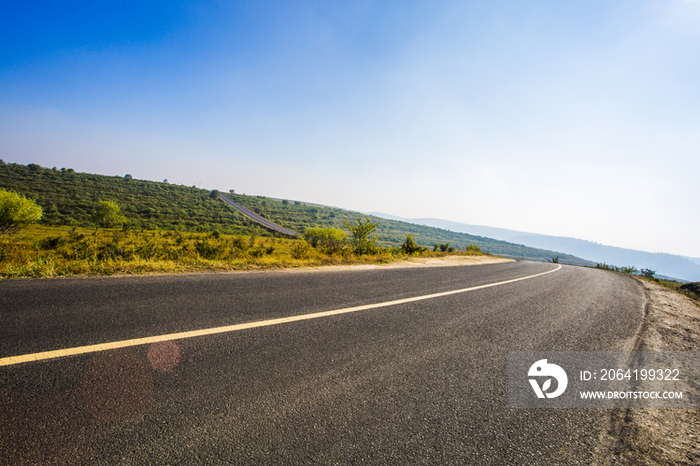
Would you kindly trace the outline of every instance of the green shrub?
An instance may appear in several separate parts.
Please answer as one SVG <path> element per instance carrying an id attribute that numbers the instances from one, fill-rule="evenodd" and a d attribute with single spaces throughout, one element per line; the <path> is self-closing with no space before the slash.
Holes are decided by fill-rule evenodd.
<path id="1" fill-rule="evenodd" d="M 302 240 L 295 241 L 291 248 L 291 254 L 294 259 L 303 259 L 307 257 L 309 250 L 310 246 L 305 240 L 301 239 Z"/>
<path id="2" fill-rule="evenodd" d="M 420 254 L 426 249 L 415 242 L 415 236 L 411 234 L 407 234 L 404 243 L 401 245 L 400 250 L 409 256 L 416 252 Z"/>
<path id="3" fill-rule="evenodd" d="M 13 192 L 0 189 L 0 235 L 13 233 L 27 225 L 39 221 L 42 215 L 42 208 L 33 201 Z"/>
<path id="4" fill-rule="evenodd" d="M 342 230 L 332 227 L 328 228 L 314 227 L 310 227 L 305 230 L 303 237 L 313 248 L 320 248 L 328 252 L 336 252 L 340 250 L 345 242 L 346 233 Z"/>
<path id="5" fill-rule="evenodd" d="M 206 239 L 202 239 L 195 243 L 195 250 L 198 255 L 202 258 L 211 260 L 220 258 L 224 249 L 218 243 L 213 243 Z"/>
<path id="6" fill-rule="evenodd" d="M 231 241 L 233 248 L 243 251 L 245 251 L 248 247 L 248 245 L 246 244 L 241 236 L 236 236 Z"/>

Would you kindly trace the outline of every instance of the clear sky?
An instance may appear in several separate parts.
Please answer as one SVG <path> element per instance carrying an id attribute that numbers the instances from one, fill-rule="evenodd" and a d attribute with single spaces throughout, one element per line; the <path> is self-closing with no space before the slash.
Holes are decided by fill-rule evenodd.
<path id="1" fill-rule="evenodd" d="M 140 1 L 125 0 L 109 2 L 6 2 L 0 10 L 0 157 L 6 161 L 137 178 L 313 202 L 361 211 L 375 211 L 409 218 L 434 217 L 474 224 L 585 239 L 615 246 L 700 257 L 700 0 L 498 1 Z"/>

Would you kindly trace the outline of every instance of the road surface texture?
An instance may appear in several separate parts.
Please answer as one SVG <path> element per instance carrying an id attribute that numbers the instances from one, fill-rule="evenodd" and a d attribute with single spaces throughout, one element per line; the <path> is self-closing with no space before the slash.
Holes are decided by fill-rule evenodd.
<path id="1" fill-rule="evenodd" d="M 512 409 L 508 407 L 507 351 L 628 350 L 643 317 L 644 292 L 637 280 L 595 269 L 564 266 L 554 272 L 529 279 L 434 298 L 325 317 L 55 359 L 0 367 L 0 464 L 191 465 L 246 464 L 354 464 L 441 465 L 590 464 L 609 410 Z M 557 270 L 557 264 L 515 262 L 474 266 L 323 272 L 297 271 L 0 281 L 0 358 L 38 352 L 320 312 L 456 290 Z"/>

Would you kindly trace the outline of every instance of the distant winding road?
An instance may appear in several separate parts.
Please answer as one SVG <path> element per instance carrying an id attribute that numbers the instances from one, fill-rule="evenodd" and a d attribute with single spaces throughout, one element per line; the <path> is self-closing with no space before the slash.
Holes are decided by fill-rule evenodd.
<path id="1" fill-rule="evenodd" d="M 621 349 L 634 335 L 642 319 L 644 292 L 634 279 L 600 270 L 543 263 L 515 262 L 476 266 L 334 271 L 297 271 L 0 281 L 0 358 L 278 319 L 275 324 L 118 349 L 0 367 L 0 464 L 93 464 L 171 464 L 194 465 L 239 464 L 589 464 L 606 412 L 596 410 L 512 409 L 508 407 L 507 354 L 514 350 L 600 351 Z M 301 316 L 351 308 L 355 311 L 296 321 Z M 441 293 L 427 299 L 409 299 Z"/>
<path id="2" fill-rule="evenodd" d="M 245 216 L 266 228 L 283 234 L 289 236 L 297 237 L 299 234 L 278 225 L 265 219 L 249 209 L 235 202 L 226 196 L 221 194 L 219 197 L 222 201 L 231 206 Z"/>

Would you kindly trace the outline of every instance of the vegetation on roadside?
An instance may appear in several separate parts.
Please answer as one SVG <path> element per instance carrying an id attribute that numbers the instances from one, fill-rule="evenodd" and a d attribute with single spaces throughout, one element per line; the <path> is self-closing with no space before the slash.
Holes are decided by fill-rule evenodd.
<path id="1" fill-rule="evenodd" d="M 639 271 L 635 266 L 619 267 L 602 263 L 603 264 L 598 263 L 596 268 L 618 272 L 636 276 L 638 278 L 644 279 L 655 282 L 667 288 L 687 296 L 700 303 L 700 293 L 695 293 L 694 290 L 700 290 L 700 286 L 693 287 L 691 283 L 687 283 L 672 279 L 657 277 L 655 271 L 647 268 L 643 268 Z"/>
<path id="2" fill-rule="evenodd" d="M 377 222 L 373 222 L 370 218 L 366 217 L 362 218 L 358 217 L 354 223 L 349 222 L 345 222 L 345 225 L 351 233 L 351 239 L 350 243 L 354 253 L 360 255 L 364 255 L 376 253 L 379 249 L 376 244 L 377 236 L 369 236 L 375 231 L 379 225 Z"/>
<path id="3" fill-rule="evenodd" d="M 700 303 L 700 282 L 693 282 L 687 283 L 679 285 L 680 292 L 681 291 L 694 299 Z"/>
<path id="4" fill-rule="evenodd" d="M 433 247 L 434 252 L 439 250 L 441 252 L 454 252 L 455 248 L 453 247 L 448 243 L 439 244 L 435 243 Z"/>
<path id="5" fill-rule="evenodd" d="M 13 192 L 0 189 L 0 235 L 4 235 L 13 233 L 30 224 L 38 221 L 42 215 L 42 209 L 33 201 Z"/>
<path id="6" fill-rule="evenodd" d="M 419 245 L 415 242 L 415 235 L 407 234 L 404 242 L 401 246 L 401 250 L 406 254 L 410 256 L 414 254 L 421 254 L 428 249 L 424 247 Z"/>
<path id="7" fill-rule="evenodd" d="M 206 233 L 196 232 L 105 228 L 59 227 L 32 225 L 13 235 L 0 238 L 0 277 L 53 277 L 75 275 L 134 274 L 164 272 L 179 272 L 269 269 L 309 266 L 373 263 L 386 263 L 406 256 L 400 248 L 359 248 L 349 241 L 316 242 L 314 247 L 304 239 L 296 239 L 222 234 L 217 230 Z M 446 254 L 423 251 L 426 256 L 438 257 Z M 462 251 L 463 256 L 479 253 Z"/>
<path id="8" fill-rule="evenodd" d="M 303 234 L 303 239 L 313 247 L 318 248 L 326 253 L 340 253 L 345 243 L 347 234 L 344 231 L 337 228 L 333 228 L 309 227 Z"/>
<path id="9" fill-rule="evenodd" d="M 636 267 L 632 266 L 619 267 L 614 265 L 610 265 L 605 263 L 596 263 L 596 268 L 629 274 L 634 275 L 638 274 L 639 270 Z M 645 272 L 650 273 L 649 277 L 653 277 L 656 272 L 650 271 Z M 648 269 L 642 269 L 646 271 Z"/>

